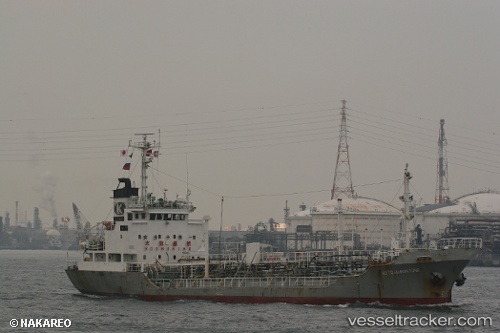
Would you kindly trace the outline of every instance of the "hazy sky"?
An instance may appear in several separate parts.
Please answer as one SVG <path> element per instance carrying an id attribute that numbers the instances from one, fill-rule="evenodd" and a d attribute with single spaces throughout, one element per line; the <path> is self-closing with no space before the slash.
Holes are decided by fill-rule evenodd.
<path id="1" fill-rule="evenodd" d="M 434 203 L 439 120 L 444 117 L 448 149 L 450 194 L 452 198 L 485 188 L 500 190 L 500 1 L 163 1 L 0 1 L 0 216 L 9 211 L 14 220 L 16 199 L 22 214 L 33 220 L 33 207 L 38 206 L 45 226 L 51 225 L 52 215 L 72 217 L 72 201 L 92 223 L 111 219 L 111 196 L 126 160 L 118 154 L 138 132 L 161 132 L 162 154 L 150 180 L 153 189 L 169 188 L 168 196 L 185 195 L 187 170 L 194 204 L 198 207 L 192 217 L 212 216 L 211 228 L 218 229 L 221 213 L 221 196 L 224 196 L 224 225 L 251 225 L 271 218 L 281 222 L 286 199 L 294 213 L 302 201 L 309 206 L 329 200 L 335 168 L 342 98 L 347 100 L 352 179 L 358 194 L 383 200 L 398 207 L 403 169 L 407 161 L 413 174 L 412 190 L 419 203 Z M 139 183 L 137 168 L 131 175 Z"/>

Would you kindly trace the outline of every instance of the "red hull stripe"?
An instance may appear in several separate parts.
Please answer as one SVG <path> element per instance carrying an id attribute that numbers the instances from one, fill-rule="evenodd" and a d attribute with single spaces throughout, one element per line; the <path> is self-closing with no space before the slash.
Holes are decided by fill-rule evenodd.
<path id="1" fill-rule="evenodd" d="M 406 305 L 439 304 L 451 302 L 451 297 L 431 298 L 331 298 L 309 297 L 262 297 L 254 296 L 250 297 L 226 296 L 175 296 L 160 295 L 156 296 L 141 296 L 142 299 L 150 301 L 166 301 L 189 300 L 206 300 L 227 303 L 245 303 L 249 304 L 268 303 L 282 303 L 305 304 L 330 305 L 361 303 L 378 303 L 387 304 Z"/>
<path id="2" fill-rule="evenodd" d="M 195 295 L 135 295 L 137 298 L 148 301 L 164 301 L 166 302 L 184 300 L 202 300 L 229 303 L 253 304 L 268 303 L 314 304 L 317 305 L 335 305 L 361 303 L 374 303 L 398 305 L 423 305 L 448 303 L 452 302 L 451 293 L 445 297 L 433 298 L 341 298 L 319 297 L 271 297 L 249 296 L 233 296 L 215 295 L 211 296 Z M 90 294 L 105 296 L 116 296 L 121 297 L 128 296 L 125 294 L 103 293 L 92 293 Z"/>
<path id="3" fill-rule="evenodd" d="M 249 304 L 268 303 L 282 303 L 305 304 L 328 305 L 334 305 L 360 303 L 376 303 L 400 305 L 412 305 L 435 304 L 439 304 L 451 302 L 451 297 L 433 298 L 353 298 L 327 298 L 305 297 L 276 297 L 240 296 L 190 296 L 152 295 L 143 295 L 138 297 L 148 301 L 166 301 L 189 300 L 205 300 L 228 303 L 245 303 Z"/>

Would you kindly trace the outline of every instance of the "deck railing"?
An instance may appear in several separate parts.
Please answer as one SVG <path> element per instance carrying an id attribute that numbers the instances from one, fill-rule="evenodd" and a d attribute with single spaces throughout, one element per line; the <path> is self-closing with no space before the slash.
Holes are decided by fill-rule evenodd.
<path id="1" fill-rule="evenodd" d="M 382 251 L 378 250 L 359 250 L 337 251 L 327 251 L 323 250 L 313 251 L 300 251 L 284 253 L 285 252 L 261 252 L 257 257 L 252 260 L 252 264 L 295 263 L 329 262 L 352 262 L 369 261 L 373 259 L 392 257 L 398 257 L 402 250 L 395 249 Z M 238 263 L 245 260 L 244 254 L 227 253 L 222 255 L 216 254 L 210 254 L 210 262 L 223 264 L 234 262 Z"/>
<path id="2" fill-rule="evenodd" d="M 475 238 L 469 237 L 471 238 L 446 238 L 440 239 L 437 243 L 437 249 L 462 248 L 467 249 L 481 249 L 482 247 L 482 239 L 480 238 Z"/>
<path id="3" fill-rule="evenodd" d="M 184 279 L 176 279 L 172 280 L 166 279 L 153 279 L 152 282 L 161 287 L 182 288 L 240 288 L 263 287 L 327 287 L 336 282 L 338 277 L 324 276 L 326 277 L 292 277 L 278 277 L 256 278 L 218 278 L 206 279 L 202 278 Z"/>

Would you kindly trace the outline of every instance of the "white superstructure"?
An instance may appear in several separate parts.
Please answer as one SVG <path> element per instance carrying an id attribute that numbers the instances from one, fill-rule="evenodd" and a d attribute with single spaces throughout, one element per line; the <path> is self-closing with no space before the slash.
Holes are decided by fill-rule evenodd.
<path id="1" fill-rule="evenodd" d="M 208 219 L 202 220 L 189 219 L 189 214 L 196 209 L 188 199 L 178 198 L 172 201 L 162 197 L 158 198 L 147 191 L 147 169 L 153 159 L 152 150 L 159 148 L 159 143 L 146 141 L 149 134 L 141 134 L 144 141 L 129 146 L 141 150 L 141 189 L 133 187 L 130 178 L 119 178 L 119 187 L 113 191 L 113 221 L 102 222 L 98 226 L 94 235 L 82 243 L 80 247 L 84 250 L 82 261 L 78 265 L 79 270 L 106 271 L 143 271 L 145 266 L 174 266 L 198 262 L 202 263 L 208 260 Z"/>

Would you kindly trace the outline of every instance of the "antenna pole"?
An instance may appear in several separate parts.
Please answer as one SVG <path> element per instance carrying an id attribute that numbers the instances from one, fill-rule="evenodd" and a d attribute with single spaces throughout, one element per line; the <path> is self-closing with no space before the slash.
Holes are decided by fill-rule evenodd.
<path id="1" fill-rule="evenodd" d="M 190 191 L 189 188 L 189 176 L 188 159 L 188 153 L 186 152 L 186 186 L 186 202 L 189 202 Z"/>
<path id="2" fill-rule="evenodd" d="M 221 259 L 222 258 L 221 247 L 222 229 L 223 221 L 223 208 L 224 198 L 222 195 L 221 200 L 221 220 L 219 234 L 219 259 Z"/>
<path id="3" fill-rule="evenodd" d="M 142 149 L 141 154 L 141 199 L 145 207 L 146 204 L 147 190 L 147 180 L 146 167 L 147 169 L 146 160 L 146 153 L 148 145 L 147 139 L 147 135 L 145 133 L 143 136 L 143 141 L 142 145 L 144 149 Z"/>
<path id="4" fill-rule="evenodd" d="M 435 203 L 438 204 L 449 202 L 448 170 L 447 155 L 446 149 L 447 143 L 444 127 L 445 121 L 446 120 L 442 119 L 440 121 L 440 126 L 438 142 L 438 147 L 439 149 L 438 154 L 437 175 L 437 179 L 435 199 Z"/>

